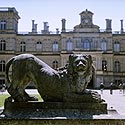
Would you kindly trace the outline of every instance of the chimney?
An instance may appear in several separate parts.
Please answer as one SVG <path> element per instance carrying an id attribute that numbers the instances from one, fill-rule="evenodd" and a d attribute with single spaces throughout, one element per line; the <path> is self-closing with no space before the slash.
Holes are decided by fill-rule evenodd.
<path id="1" fill-rule="evenodd" d="M 60 20 L 62 21 L 62 32 L 66 32 L 66 27 L 65 29 L 66 21 L 65 19 Z"/>
<path id="2" fill-rule="evenodd" d="M 48 22 L 43 22 L 44 26 L 44 31 L 47 31 L 48 29 Z"/>
<path id="3" fill-rule="evenodd" d="M 49 31 L 49 26 L 47 26 L 47 34 Z"/>
<path id="4" fill-rule="evenodd" d="M 35 31 L 33 32 L 37 33 L 37 24 L 35 24 Z"/>
<path id="5" fill-rule="evenodd" d="M 106 32 L 112 32 L 112 28 L 111 24 L 112 20 L 110 19 L 106 19 Z"/>
<path id="6" fill-rule="evenodd" d="M 32 20 L 32 32 L 35 32 L 35 23 L 34 25 L 35 20 Z"/>
<path id="7" fill-rule="evenodd" d="M 125 32 L 124 31 L 123 26 L 123 20 L 119 20 L 121 21 L 121 33 Z"/>
<path id="8" fill-rule="evenodd" d="M 42 31 L 43 34 L 49 34 L 50 33 L 49 30 L 48 22 L 43 22 L 44 28 Z"/>

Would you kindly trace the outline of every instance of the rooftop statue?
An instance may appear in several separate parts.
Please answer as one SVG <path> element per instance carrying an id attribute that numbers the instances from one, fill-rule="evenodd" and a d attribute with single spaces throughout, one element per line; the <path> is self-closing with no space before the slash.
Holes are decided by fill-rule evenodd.
<path id="1" fill-rule="evenodd" d="M 31 97 L 30 95 L 25 92 L 25 89 L 28 85 L 30 81 L 33 81 L 38 91 L 42 98 L 45 102 L 102 102 L 102 100 L 100 96 L 97 92 L 89 90 L 87 90 L 88 83 L 91 81 L 93 75 L 94 69 L 92 62 L 92 59 L 91 55 L 87 55 L 77 54 L 79 55 L 71 54 L 69 57 L 69 61 L 67 65 L 63 67 L 56 70 L 53 69 L 45 63 L 33 55 L 29 54 L 22 54 L 17 56 L 13 57 L 7 62 L 6 67 L 6 74 L 7 82 L 10 84 L 8 88 L 8 92 L 12 96 L 7 99 L 10 101 L 15 100 L 13 101 L 17 102 L 36 101 L 37 99 L 35 97 Z M 10 80 L 9 76 L 9 71 L 11 64 L 12 66 L 12 75 Z"/>

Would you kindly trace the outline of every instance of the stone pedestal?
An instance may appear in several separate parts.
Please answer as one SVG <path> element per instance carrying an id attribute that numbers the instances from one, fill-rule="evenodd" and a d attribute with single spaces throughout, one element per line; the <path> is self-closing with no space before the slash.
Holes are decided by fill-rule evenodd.
<path id="1" fill-rule="evenodd" d="M 105 103 L 77 103 L 59 102 L 11 102 L 5 101 L 4 109 L 3 113 L 5 116 L 5 118 L 12 118 L 16 119 L 17 118 L 34 119 L 69 119 L 92 119 L 93 117 L 93 115 L 107 114 L 107 104 Z"/>

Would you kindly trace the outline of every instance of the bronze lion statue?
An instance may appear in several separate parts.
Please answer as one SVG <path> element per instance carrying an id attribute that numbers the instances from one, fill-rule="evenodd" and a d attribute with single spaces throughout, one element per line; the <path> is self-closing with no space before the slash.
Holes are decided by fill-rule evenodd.
<path id="1" fill-rule="evenodd" d="M 22 54 L 11 58 L 7 63 L 6 66 L 6 75 L 7 81 L 9 84 L 8 91 L 11 96 L 11 97 L 7 98 L 12 101 L 13 100 L 19 102 L 30 101 L 34 101 L 38 100 L 34 97 L 31 97 L 27 92 L 26 94 L 25 89 L 31 81 L 34 82 L 35 86 L 37 89 L 43 100 L 47 102 L 96 102 L 100 102 L 102 101 L 99 94 L 96 92 L 88 90 L 87 89 L 88 84 L 92 78 L 94 70 L 94 68 L 92 64 L 92 59 L 91 55 L 86 55 L 78 54 L 80 55 L 71 54 L 69 57 L 69 61 L 67 65 L 62 68 L 59 68 L 56 70 L 53 69 L 45 63 L 33 55 L 29 54 Z M 11 65 L 12 67 L 12 72 L 11 79 L 10 81 L 9 75 L 9 71 Z"/>

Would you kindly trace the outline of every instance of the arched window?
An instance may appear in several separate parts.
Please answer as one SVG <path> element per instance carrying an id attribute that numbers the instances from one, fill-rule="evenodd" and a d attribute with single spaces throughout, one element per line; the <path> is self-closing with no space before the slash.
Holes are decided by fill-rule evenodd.
<path id="1" fill-rule="evenodd" d="M 120 50 L 120 45 L 118 41 L 115 41 L 114 44 L 114 52 L 119 52 Z"/>
<path id="2" fill-rule="evenodd" d="M 102 60 L 102 71 L 106 72 L 107 70 L 107 61 L 106 60 Z"/>
<path id="3" fill-rule="evenodd" d="M 37 42 L 36 46 L 36 50 L 39 51 L 43 50 L 42 49 L 42 42 L 38 41 L 40 42 Z"/>
<path id="4" fill-rule="evenodd" d="M 53 46 L 53 51 L 58 51 L 58 42 L 56 41 L 54 41 Z"/>
<path id="5" fill-rule="evenodd" d="M 106 51 L 107 49 L 107 45 L 105 44 L 107 44 L 105 39 L 104 38 L 101 42 L 101 49 L 102 51 Z"/>
<path id="6" fill-rule="evenodd" d="M 56 69 L 58 68 L 58 61 L 54 60 L 56 61 L 53 61 L 53 68 Z"/>
<path id="7" fill-rule="evenodd" d="M 25 42 L 21 42 L 20 45 L 20 50 L 21 52 L 25 52 L 26 50 L 26 46 Z"/>
<path id="8" fill-rule="evenodd" d="M 0 30 L 5 30 L 6 28 L 6 21 L 5 20 L 1 20 L 0 23 Z"/>
<path id="9" fill-rule="evenodd" d="M 4 72 L 5 70 L 5 62 L 6 61 L 2 60 L 0 62 L 0 72 Z"/>
<path id="10" fill-rule="evenodd" d="M 90 50 L 90 41 L 87 39 L 85 39 L 83 44 L 83 48 L 86 50 Z"/>
<path id="11" fill-rule="evenodd" d="M 73 49 L 73 43 L 71 39 L 68 39 L 66 45 L 67 43 L 67 51 L 72 51 Z"/>
<path id="12" fill-rule="evenodd" d="M 5 40 L 1 40 L 0 43 L 0 51 L 5 51 L 6 49 L 6 44 Z"/>
<path id="13" fill-rule="evenodd" d="M 115 61 L 114 66 L 114 71 L 116 72 L 120 72 L 120 62 L 119 61 Z"/>

